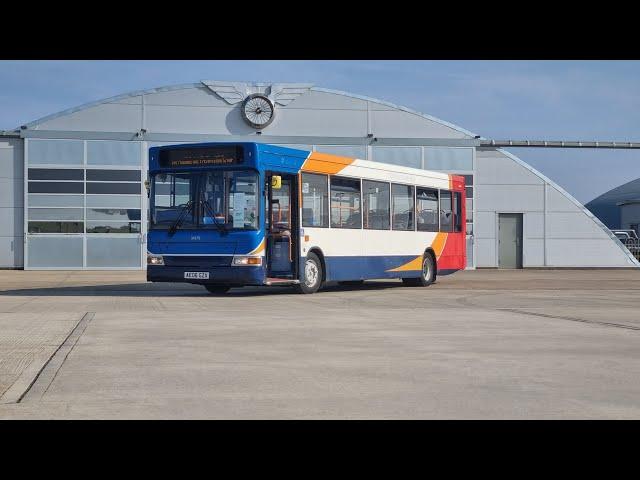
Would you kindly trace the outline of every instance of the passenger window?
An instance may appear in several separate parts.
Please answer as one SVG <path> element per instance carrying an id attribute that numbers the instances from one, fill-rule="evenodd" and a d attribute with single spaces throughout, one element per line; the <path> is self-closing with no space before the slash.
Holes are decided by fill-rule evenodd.
<path id="1" fill-rule="evenodd" d="M 331 176 L 331 228 L 346 228 L 357 229 L 362 227 L 361 215 L 360 192 L 360 180 Z"/>
<path id="2" fill-rule="evenodd" d="M 393 217 L 392 226 L 393 230 L 412 231 L 414 230 L 414 217 L 415 213 L 414 200 L 414 187 L 411 186 L 392 184 L 392 205 Z"/>
<path id="3" fill-rule="evenodd" d="M 364 228 L 378 230 L 389 230 L 390 224 L 390 188 L 389 183 L 363 180 L 362 185 L 363 192 Z"/>
<path id="4" fill-rule="evenodd" d="M 302 210 L 302 223 L 303 227 L 328 227 L 329 223 L 328 200 L 328 183 L 326 175 L 304 173 L 301 175 L 302 185 L 302 197 L 303 201 Z"/>
<path id="5" fill-rule="evenodd" d="M 439 226 L 438 191 L 433 189 L 417 188 L 416 192 L 417 204 L 417 231 L 423 231 L 438 232 Z"/>
<path id="6" fill-rule="evenodd" d="M 440 190 L 440 232 L 448 232 L 452 231 L 453 222 L 452 197 L 452 192 L 448 191 Z"/>
<path id="7" fill-rule="evenodd" d="M 454 223 L 454 232 L 462 232 L 462 198 L 460 192 L 454 192 L 454 210 L 455 214 Z"/>

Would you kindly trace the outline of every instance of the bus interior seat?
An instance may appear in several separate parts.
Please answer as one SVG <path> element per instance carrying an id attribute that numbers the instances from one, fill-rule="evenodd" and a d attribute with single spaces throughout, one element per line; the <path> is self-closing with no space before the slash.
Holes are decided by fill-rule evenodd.
<path id="1" fill-rule="evenodd" d="M 305 224 L 310 225 L 315 225 L 314 218 L 314 210 L 311 208 L 303 208 L 302 211 L 303 217 Z"/>

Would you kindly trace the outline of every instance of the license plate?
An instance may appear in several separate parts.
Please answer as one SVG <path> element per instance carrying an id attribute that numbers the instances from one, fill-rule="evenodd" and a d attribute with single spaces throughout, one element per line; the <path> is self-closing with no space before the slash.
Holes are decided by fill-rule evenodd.
<path id="1" fill-rule="evenodd" d="M 209 279 L 209 272 L 185 272 L 184 274 L 184 278 L 187 279 Z"/>

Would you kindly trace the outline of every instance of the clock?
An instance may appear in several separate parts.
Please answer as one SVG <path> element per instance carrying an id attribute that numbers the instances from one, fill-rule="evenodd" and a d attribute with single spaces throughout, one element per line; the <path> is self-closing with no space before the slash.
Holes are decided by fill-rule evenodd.
<path id="1" fill-rule="evenodd" d="M 252 127 L 256 129 L 261 129 L 266 127 L 273 121 L 275 110 L 273 102 L 266 96 L 259 94 L 251 94 L 244 101 L 241 108 L 242 115 L 245 121 Z"/>

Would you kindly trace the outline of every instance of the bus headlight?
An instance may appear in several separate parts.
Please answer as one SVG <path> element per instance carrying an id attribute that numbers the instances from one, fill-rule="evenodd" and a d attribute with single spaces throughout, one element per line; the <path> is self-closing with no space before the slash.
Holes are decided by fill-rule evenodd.
<path id="1" fill-rule="evenodd" d="M 262 266 L 262 256 L 239 255 L 233 257 L 232 266 Z"/>
<path id="2" fill-rule="evenodd" d="M 159 255 L 157 255 L 147 254 L 147 264 L 150 265 L 164 265 L 164 263 L 163 256 Z"/>

